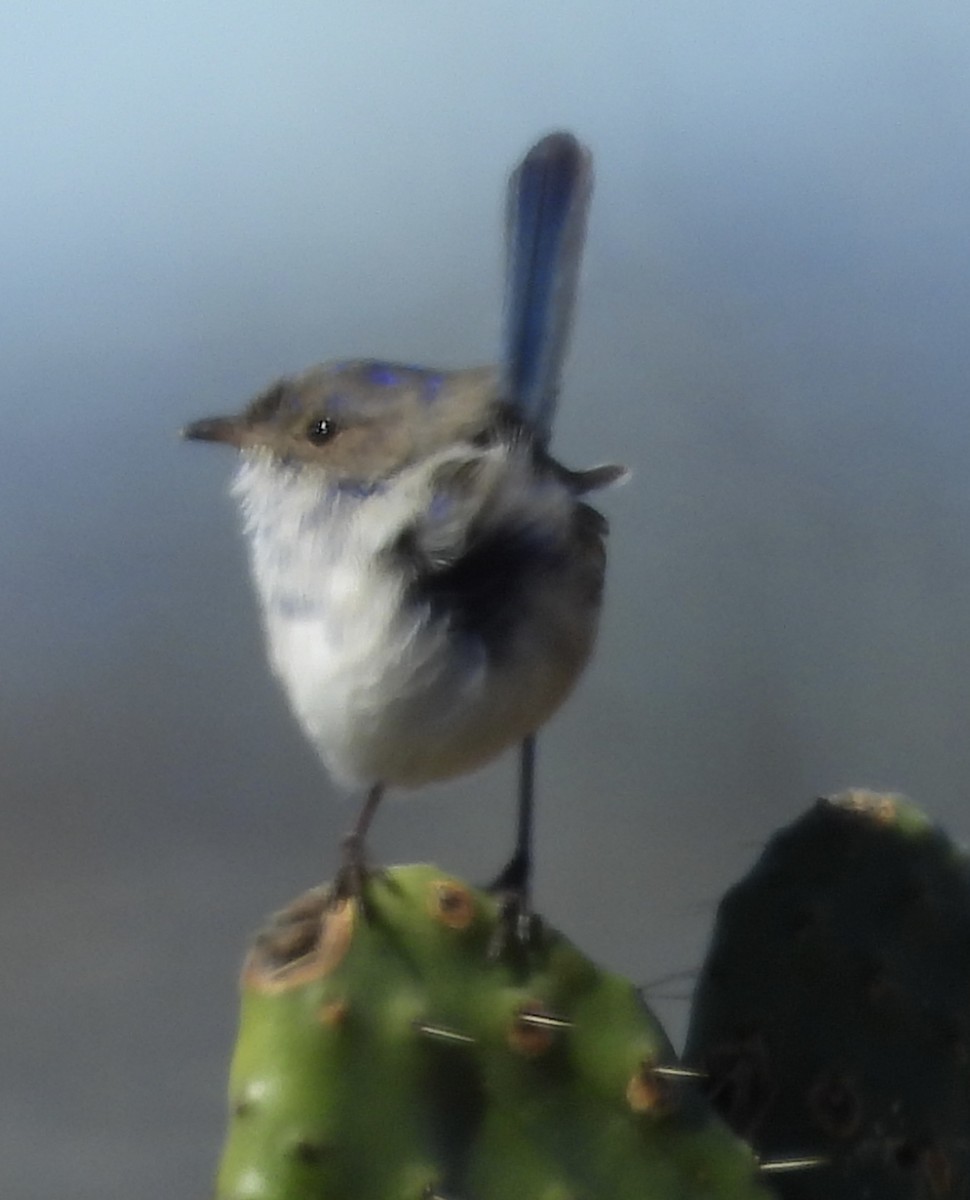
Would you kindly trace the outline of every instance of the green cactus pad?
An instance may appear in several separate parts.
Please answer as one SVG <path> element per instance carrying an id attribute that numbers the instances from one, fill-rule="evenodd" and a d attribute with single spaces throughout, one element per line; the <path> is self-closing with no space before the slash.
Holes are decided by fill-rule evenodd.
<path id="1" fill-rule="evenodd" d="M 328 908 L 324 889 L 308 893 L 276 918 L 257 939 L 244 968 L 241 1028 L 230 1076 L 231 1123 L 216 1187 L 219 1200 L 744 1200 L 768 1200 L 753 1155 L 711 1112 L 692 1084 L 662 1073 L 675 1062 L 670 1045 L 631 984 L 599 970 L 560 935 L 541 925 L 528 949 L 497 962 L 488 952 L 500 920 L 495 900 L 424 865 L 393 869 L 369 881 L 367 920 L 352 901 Z"/>
<path id="2" fill-rule="evenodd" d="M 728 1121 L 767 1158 L 814 1154 L 825 1160 L 817 1168 L 777 1177 L 776 1188 L 788 1200 L 936 1200 L 970 1196 L 970 869 L 964 856 L 916 809 L 897 797 L 857 791 L 823 801 L 771 840 L 753 870 L 722 902 L 709 955 L 699 984 L 685 1058 L 709 1072 L 709 1093 Z"/>

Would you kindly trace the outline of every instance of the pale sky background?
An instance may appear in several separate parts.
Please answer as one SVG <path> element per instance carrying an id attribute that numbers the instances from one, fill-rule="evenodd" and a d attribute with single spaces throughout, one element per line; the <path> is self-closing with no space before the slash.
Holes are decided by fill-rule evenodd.
<path id="1" fill-rule="evenodd" d="M 603 500 L 613 524 L 608 602 L 596 664 L 542 741 L 537 905 L 605 964 L 643 983 L 699 964 L 718 895 L 749 865 L 765 837 L 819 794 L 855 783 L 905 790 L 963 837 L 970 758 L 970 403 L 970 11 L 949 1 L 593 0 L 535 3 L 433 0 L 34 2 L 0 8 L 0 367 L 3 401 L 0 447 L 0 949 L 0 1192 L 9 1199 L 206 1196 L 224 1132 L 224 1084 L 235 1024 L 235 975 L 246 938 L 265 913 L 329 874 L 352 806 L 333 793 L 267 673 L 228 484 L 230 457 L 176 440 L 184 420 L 235 407 L 277 374 L 332 356 L 375 355 L 451 366 L 490 360 L 499 334 L 501 197 L 508 168 L 537 135 L 571 127 L 595 150 L 597 182 L 578 327 L 554 448 L 572 465 L 621 458 L 635 479 Z M 512 835 L 512 763 L 385 808 L 373 843 L 384 862 L 428 859 L 477 881 L 498 868 Z M 661 1011 L 675 1037 L 684 1029 L 686 983 L 662 987 Z"/>

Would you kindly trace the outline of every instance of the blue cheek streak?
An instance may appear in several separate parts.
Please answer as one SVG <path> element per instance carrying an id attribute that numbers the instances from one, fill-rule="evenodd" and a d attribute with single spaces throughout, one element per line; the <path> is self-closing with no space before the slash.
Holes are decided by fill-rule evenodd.
<path id="1" fill-rule="evenodd" d="M 437 400 L 444 382 L 444 376 L 440 373 L 413 365 L 392 366 L 386 363 L 375 363 L 368 368 L 367 375 L 369 382 L 379 387 L 396 387 L 405 384 L 409 375 L 418 377 L 421 381 L 421 399 L 426 403 L 432 403 Z"/>
<path id="2" fill-rule="evenodd" d="M 400 385 L 402 381 L 401 373 L 387 364 L 375 363 L 367 371 L 369 382 L 382 387 L 392 387 Z"/>

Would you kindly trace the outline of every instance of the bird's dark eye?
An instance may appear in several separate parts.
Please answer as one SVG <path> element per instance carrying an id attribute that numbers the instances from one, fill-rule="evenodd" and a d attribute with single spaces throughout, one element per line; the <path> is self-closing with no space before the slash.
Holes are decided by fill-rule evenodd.
<path id="1" fill-rule="evenodd" d="M 306 438 L 314 445 L 322 445 L 332 438 L 336 431 L 334 423 L 326 418 L 317 418 L 310 422 L 306 430 Z"/>

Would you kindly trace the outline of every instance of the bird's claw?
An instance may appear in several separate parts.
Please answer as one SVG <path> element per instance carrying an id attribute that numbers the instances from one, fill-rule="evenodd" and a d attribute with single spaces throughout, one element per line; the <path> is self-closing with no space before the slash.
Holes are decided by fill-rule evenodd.
<path id="1" fill-rule="evenodd" d="M 528 953 L 537 940 L 541 925 L 540 919 L 531 909 L 528 893 L 518 889 L 504 889 L 498 893 L 498 921 L 489 941 L 488 956 L 491 961 L 498 961 L 517 955 Z"/>
<path id="2" fill-rule="evenodd" d="M 330 888 L 327 905 L 332 908 L 348 900 L 356 901 L 364 918 L 370 921 L 374 915 L 373 905 L 368 896 L 368 887 L 375 879 L 380 880 L 387 878 L 383 868 L 373 867 L 368 863 L 364 839 L 353 831 L 344 838 L 341 847 L 341 860 L 337 874 Z"/>
<path id="3" fill-rule="evenodd" d="M 535 940 L 540 925 L 539 918 L 532 912 L 529 883 L 531 878 L 531 862 L 529 854 L 520 848 L 488 886 L 486 890 L 497 897 L 499 906 L 498 922 L 489 944 L 489 958 L 494 961 L 508 957 L 511 953 L 527 951 Z"/>

